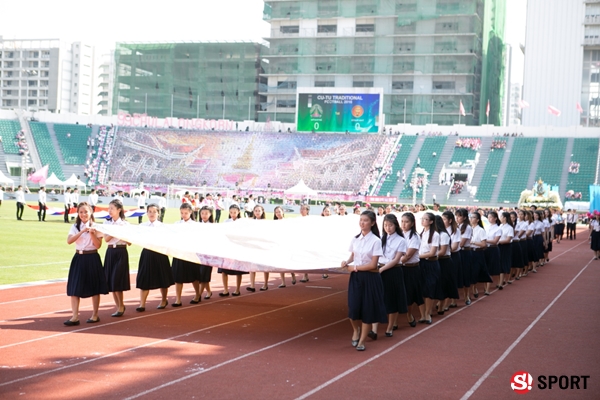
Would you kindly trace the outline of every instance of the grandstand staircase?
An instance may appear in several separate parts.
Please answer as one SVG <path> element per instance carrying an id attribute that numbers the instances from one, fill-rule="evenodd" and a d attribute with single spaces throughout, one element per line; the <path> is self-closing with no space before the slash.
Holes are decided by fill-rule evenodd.
<path id="1" fill-rule="evenodd" d="M 7 177 L 12 178 L 7 167 L 6 163 L 7 159 L 6 155 L 2 146 L 0 144 L 0 171 L 2 171 Z M 7 140 L 7 138 L 3 138 L 2 140 Z"/>
<path id="2" fill-rule="evenodd" d="M 407 159 L 405 165 L 402 167 L 405 169 L 407 177 L 406 178 L 408 182 L 411 179 L 410 174 L 413 168 L 416 163 L 418 156 L 425 140 L 425 136 L 420 136 L 415 142 L 411 151 L 410 155 Z M 400 179 L 394 188 L 392 192 L 392 196 L 399 197 L 402 192 L 404 188 L 404 185 L 401 179 Z"/>
<path id="3" fill-rule="evenodd" d="M 22 110 L 16 110 L 15 112 L 17 115 L 22 129 L 25 135 L 25 138 L 28 144 L 30 158 L 33 163 L 35 169 L 38 170 L 43 167 L 31 130 L 29 124 L 26 119 Z"/>
<path id="4" fill-rule="evenodd" d="M 479 187 L 484 173 L 486 160 L 488 160 L 491 147 L 493 141 L 493 137 L 482 137 L 481 142 L 481 147 L 479 153 L 479 162 L 476 167 L 475 171 L 471 180 L 470 186 Z"/>
<path id="5" fill-rule="evenodd" d="M 445 202 L 450 186 L 446 185 L 439 185 L 439 176 L 444 165 L 449 165 L 453 155 L 456 140 L 449 136 L 445 144 L 442 152 L 438 155 L 439 159 L 435 169 L 429 177 L 430 183 L 427 188 L 426 197 L 427 195 L 426 201 L 429 202 L 429 199 L 433 199 L 434 194 L 435 196 L 436 202 L 441 203 Z M 456 198 L 464 194 L 464 192 L 459 195 L 454 195 Z"/>
<path id="6" fill-rule="evenodd" d="M 538 138 L 538 139 L 533 159 L 531 168 L 528 182 L 526 187 L 533 187 L 534 182 L 536 182 L 537 178 L 536 174 L 537 174 L 538 167 L 543 146 L 544 138 Z"/>
<path id="7" fill-rule="evenodd" d="M 574 141 L 574 137 L 569 137 L 567 143 L 567 145 L 564 158 L 563 163 L 561 178 L 559 188 L 559 193 L 562 198 L 567 189 L 569 171 L 569 167 L 571 160 L 571 154 L 573 153 Z"/>
<path id="8" fill-rule="evenodd" d="M 492 201 L 497 203 L 500 192 L 502 185 L 503 180 L 506 174 L 507 169 L 510 156 L 512 151 L 508 149 L 512 149 L 515 141 L 513 137 L 509 137 L 507 141 L 506 148 L 499 171 L 498 171 L 496 183 L 494 190 L 492 194 Z"/>

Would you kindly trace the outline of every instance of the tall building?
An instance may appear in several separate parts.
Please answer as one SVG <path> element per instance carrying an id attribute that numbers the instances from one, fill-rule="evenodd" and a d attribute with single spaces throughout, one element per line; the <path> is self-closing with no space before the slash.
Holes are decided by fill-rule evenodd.
<path id="1" fill-rule="evenodd" d="M 3 39 L 0 35 L 0 109 L 46 110 L 53 112 L 68 112 L 80 114 L 92 114 L 93 106 L 93 93 L 94 48 L 81 42 L 69 44 L 56 39 L 10 39 Z"/>
<path id="2" fill-rule="evenodd" d="M 523 83 L 523 98 L 531 105 L 523 111 L 522 121 L 524 126 L 572 126 L 584 123 L 591 106 L 593 115 L 598 106 L 592 107 L 593 98 L 598 99 L 598 75 L 600 63 L 600 2 L 589 0 L 553 0 L 551 8 L 548 1 L 540 0 L 527 0 L 527 23 L 525 43 L 525 57 Z M 548 106 L 552 106 L 561 112 L 560 117 L 549 113 Z M 580 113 L 577 108 L 578 102 L 585 113 Z"/>
<path id="3" fill-rule="evenodd" d="M 383 87 L 385 123 L 439 124 L 446 125 L 458 123 L 460 101 L 468 114 L 460 122 L 472 125 L 487 123 L 501 125 L 504 63 L 503 50 L 505 0 L 295 0 L 289 1 L 265 0 L 263 19 L 271 24 L 270 45 L 265 73 L 266 83 L 259 92 L 268 98 L 259 112 L 259 121 L 276 120 L 293 123 L 296 110 L 295 88 L 300 87 Z M 486 116 L 487 100 L 490 100 L 490 114 Z"/>
<path id="4" fill-rule="evenodd" d="M 100 59 L 98 68 L 97 103 L 96 105 L 98 109 L 97 114 L 108 116 L 112 115 L 112 103 L 114 88 L 114 56 L 112 52 L 111 53 L 103 54 Z"/>
<path id="5" fill-rule="evenodd" d="M 116 71 L 112 105 L 113 112 L 143 113 L 160 118 L 164 117 L 242 120 L 254 120 L 261 100 L 258 91 L 261 68 L 261 54 L 264 50 L 264 45 L 248 42 L 236 43 L 118 43 L 114 54 Z"/>

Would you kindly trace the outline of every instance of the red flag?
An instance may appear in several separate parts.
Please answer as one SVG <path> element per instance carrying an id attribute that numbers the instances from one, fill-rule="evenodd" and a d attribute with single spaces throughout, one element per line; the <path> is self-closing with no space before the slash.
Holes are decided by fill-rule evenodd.
<path id="1" fill-rule="evenodd" d="M 529 103 L 524 100 L 520 99 L 522 100 L 519 100 L 519 106 L 521 109 L 529 107 Z"/>
<path id="2" fill-rule="evenodd" d="M 460 102 L 459 111 L 460 115 L 465 116 L 466 116 L 466 113 L 461 99 Z"/>
<path id="3" fill-rule="evenodd" d="M 576 104 L 577 109 L 581 115 L 582 113 L 583 115 L 583 109 L 578 101 Z"/>
<path id="4" fill-rule="evenodd" d="M 560 116 L 561 115 L 561 111 L 554 107 L 550 105 L 549 105 L 547 109 L 549 113 L 550 113 L 556 116 Z"/>
<path id="5" fill-rule="evenodd" d="M 489 117 L 490 107 L 490 102 L 488 98 L 488 100 L 486 110 L 486 117 L 490 118 Z"/>

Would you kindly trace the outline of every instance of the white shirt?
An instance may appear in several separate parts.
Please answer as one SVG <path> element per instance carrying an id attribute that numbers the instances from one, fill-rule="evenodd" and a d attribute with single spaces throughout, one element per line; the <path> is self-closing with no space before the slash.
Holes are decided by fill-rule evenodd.
<path id="1" fill-rule="evenodd" d="M 23 190 L 17 190 L 15 193 L 16 198 L 16 202 L 23 203 L 25 203 L 24 194 Z"/>
<path id="2" fill-rule="evenodd" d="M 166 208 L 166 198 L 164 197 L 160 197 L 159 202 L 158 200 L 158 204 L 159 208 Z"/>
<path id="3" fill-rule="evenodd" d="M 590 226 L 591 226 L 593 231 L 598 232 L 600 232 L 600 223 L 595 219 L 594 219 L 590 222 Z"/>
<path id="4" fill-rule="evenodd" d="M 407 249 L 413 249 L 417 250 L 413 255 L 406 263 L 407 264 L 411 264 L 418 263 L 419 261 L 419 252 L 421 241 L 420 237 L 417 233 L 413 234 L 412 238 L 410 238 L 411 231 L 407 232 L 403 232 L 405 239 L 407 242 Z"/>
<path id="5" fill-rule="evenodd" d="M 78 192 L 74 192 L 70 194 L 71 198 L 71 203 L 79 203 L 79 194 Z"/>
<path id="6" fill-rule="evenodd" d="M 126 220 L 118 219 L 116 222 L 111 219 L 104 221 L 104 224 L 108 225 L 112 225 L 121 226 L 129 225 L 129 222 L 125 221 Z M 108 246 L 121 245 L 126 245 L 127 243 L 113 236 L 111 240 L 106 242 Z"/>
<path id="7" fill-rule="evenodd" d="M 394 259 L 397 253 L 406 253 L 407 247 L 407 243 L 405 239 L 401 236 L 396 233 L 387 236 L 385 248 L 382 248 L 383 252 L 383 256 L 379 257 L 379 263 L 386 264 Z"/>
<path id="8" fill-rule="evenodd" d="M 544 230 L 544 225 L 542 221 L 538 220 L 537 220 L 533 222 L 533 223 L 535 231 L 534 230 L 534 235 L 542 234 Z"/>
<path id="9" fill-rule="evenodd" d="M 462 225 L 466 224 L 466 227 L 464 233 L 461 233 L 461 242 L 463 238 L 467 240 L 465 240 L 464 248 L 470 247 L 470 244 L 473 233 L 472 227 L 471 226 L 465 223 L 464 223 L 460 225 L 459 226 L 459 232 L 462 228 Z"/>
<path id="10" fill-rule="evenodd" d="M 472 228 L 472 235 L 471 242 L 482 242 L 483 240 L 487 240 L 487 234 L 485 230 L 478 225 L 474 228 Z M 474 248 L 478 248 L 478 246 L 471 244 L 470 243 L 470 247 Z"/>
<path id="11" fill-rule="evenodd" d="M 153 222 L 148 221 L 141 224 L 140 225 L 140 226 L 151 227 L 160 227 L 162 224 L 163 223 L 158 220 L 156 220 Z"/>
<path id="12" fill-rule="evenodd" d="M 244 208 L 246 212 L 251 212 L 253 211 L 256 204 L 254 200 L 250 199 L 246 204 Z M 360 265 L 359 263 L 358 265 Z"/>
<path id="13" fill-rule="evenodd" d="M 71 204 L 71 194 L 69 192 L 65 192 L 64 195 L 64 203 L 66 206 L 70 206 Z"/>
<path id="14" fill-rule="evenodd" d="M 353 253 L 354 257 L 354 265 L 358 266 L 368 264 L 372 261 L 372 257 L 383 255 L 381 240 L 371 232 L 363 236 L 362 231 L 358 238 L 353 237 L 350 244 L 349 251 Z"/>
<path id="15" fill-rule="evenodd" d="M 5 200 L 3 199 L 4 193 L 4 192 L 0 186 L 0 201 Z"/>
<path id="16" fill-rule="evenodd" d="M 421 237 L 421 241 L 419 249 L 419 255 L 426 254 L 430 252 L 432 247 L 439 247 L 440 243 L 440 236 L 438 232 L 433 232 L 432 240 L 431 243 L 428 243 L 430 231 L 424 231 Z"/>
<path id="17" fill-rule="evenodd" d="M 501 236 L 500 241 L 506 240 L 506 239 L 515 237 L 514 236 L 514 229 L 508 224 L 504 224 L 500 225 Z"/>
<path id="18" fill-rule="evenodd" d="M 494 239 L 497 237 L 501 237 L 502 232 L 500 226 L 496 224 L 490 224 L 487 230 L 487 234 L 486 239 L 489 241 Z M 488 246 L 490 246 L 490 243 L 488 243 Z"/>
<path id="19" fill-rule="evenodd" d="M 146 203 L 146 197 L 145 195 L 141 195 L 138 197 L 137 204 L 138 208 L 143 207 L 145 207 Z"/>
<path id="20" fill-rule="evenodd" d="M 88 196 L 88 201 L 91 206 L 95 206 L 98 202 L 98 195 L 95 193 L 93 193 Z"/>
<path id="21" fill-rule="evenodd" d="M 457 251 L 460 250 L 460 246 L 461 236 L 460 230 L 458 227 L 453 235 L 451 232 L 452 227 L 450 225 L 448 228 L 447 226 L 447 231 L 450 236 L 451 242 L 451 244 L 456 243 L 458 243 L 458 247 Z"/>
<path id="22" fill-rule="evenodd" d="M 123 202 L 123 197 L 119 195 L 115 195 L 114 198 L 115 200 L 119 200 L 119 201 Z"/>
<path id="23" fill-rule="evenodd" d="M 44 191 L 39 191 L 38 194 L 38 202 L 45 205 L 46 203 L 46 192 Z"/>
<path id="24" fill-rule="evenodd" d="M 549 230 L 553 224 L 550 223 L 547 218 L 544 218 L 543 222 L 545 230 Z"/>
<path id="25" fill-rule="evenodd" d="M 447 234 L 441 233 L 443 234 L 438 234 L 440 238 L 440 247 L 438 250 L 438 256 L 449 256 L 451 253 L 451 238 L 449 234 Z M 443 245 L 447 246 L 446 250 L 444 254 L 440 254 L 440 250 Z"/>
<path id="26" fill-rule="evenodd" d="M 175 224 L 190 223 L 197 223 L 192 219 L 191 218 L 186 221 L 185 221 L 182 219 L 176 222 L 175 223 Z"/>
<path id="27" fill-rule="evenodd" d="M 85 232 L 75 241 L 76 251 L 84 251 L 97 250 L 93 243 L 92 238 L 89 232 Z M 76 224 L 71 226 L 68 236 L 70 236 L 78 234 L 80 230 L 77 229 Z M 90 226 L 90 222 L 82 225 L 81 230 L 88 226 Z M 98 232 L 97 236 L 101 235 Z M 93 222 L 91 226 L 94 226 Z"/>

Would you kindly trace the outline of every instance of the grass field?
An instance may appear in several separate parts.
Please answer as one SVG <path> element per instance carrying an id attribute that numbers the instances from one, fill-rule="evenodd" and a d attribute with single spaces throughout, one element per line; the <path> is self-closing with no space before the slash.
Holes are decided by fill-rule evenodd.
<path id="1" fill-rule="evenodd" d="M 55 279 L 67 278 L 69 266 L 75 249 L 75 245 L 67 245 L 66 240 L 71 224 L 65 224 L 62 216 L 46 216 L 46 222 L 39 222 L 36 211 L 26 207 L 23 216 L 23 221 L 16 221 L 16 201 L 3 201 L 0 211 L 0 285 Z M 129 249 L 130 265 L 130 270 L 136 270 L 141 250 L 139 246 L 132 245 Z M 178 209 L 168 209 L 165 216 L 165 223 L 173 223 L 180 219 Z M 48 203 L 50 207 L 62 207 L 61 203 Z M 104 242 L 99 254 L 103 257 L 106 249 Z M 132 218 L 128 221 L 133 224 L 137 224 L 137 218 Z M 223 222 L 227 217 L 224 212 L 220 221 Z M 272 214 L 268 213 L 266 218 L 273 218 Z"/>

